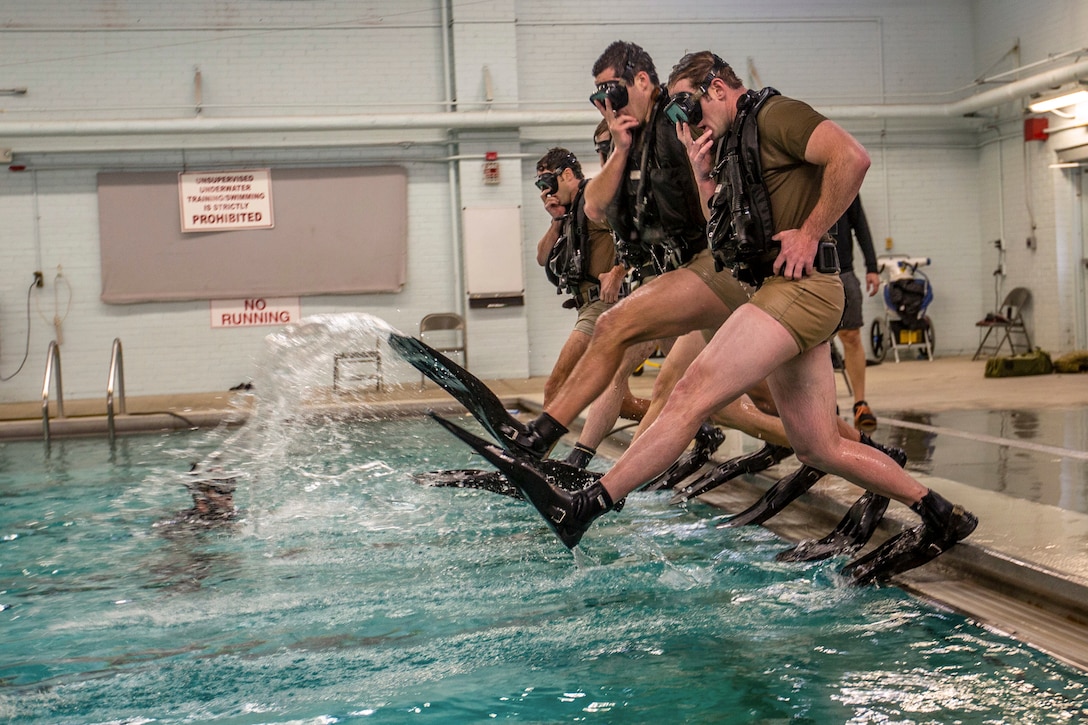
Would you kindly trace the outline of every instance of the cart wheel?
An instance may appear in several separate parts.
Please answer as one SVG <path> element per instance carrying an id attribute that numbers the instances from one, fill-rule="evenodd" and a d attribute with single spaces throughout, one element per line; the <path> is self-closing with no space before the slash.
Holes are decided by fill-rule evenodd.
<path id="1" fill-rule="evenodd" d="M 887 351 L 886 345 L 887 341 L 885 327 L 880 319 L 874 319 L 870 328 L 870 342 L 873 355 L 875 360 L 882 363 L 885 358 Z"/>
<path id="2" fill-rule="evenodd" d="M 925 359 L 932 359 L 935 355 L 936 348 L 935 345 L 935 332 L 931 318 L 926 315 L 923 319 L 926 324 L 924 333 L 929 343 L 929 354 L 928 356 L 924 347 L 920 352 L 920 358 Z"/>

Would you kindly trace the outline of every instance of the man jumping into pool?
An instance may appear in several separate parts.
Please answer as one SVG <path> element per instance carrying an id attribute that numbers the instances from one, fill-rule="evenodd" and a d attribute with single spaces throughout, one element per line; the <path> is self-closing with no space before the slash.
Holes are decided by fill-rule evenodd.
<path id="1" fill-rule="evenodd" d="M 671 99 L 665 111 L 676 124 L 678 137 L 686 144 L 699 191 L 713 209 L 707 235 L 718 262 L 758 288 L 749 302 L 736 308 L 684 375 L 654 423 L 598 482 L 572 494 L 550 484 L 530 457 L 512 455 L 492 444 L 476 447 L 518 486 L 568 547 L 575 547 L 592 522 L 619 500 L 668 467 L 688 443 L 698 425 L 712 413 L 766 377 L 791 445 L 801 461 L 905 504 L 921 517 L 922 522 L 846 565 L 841 572 L 859 584 L 887 578 L 930 561 L 974 531 L 978 518 L 919 483 L 882 452 L 838 435 L 834 416 L 835 388 L 827 342 L 841 319 L 844 300 L 833 243 L 826 232 L 857 194 L 870 162 L 867 152 L 851 135 L 804 103 L 781 96 L 773 89 L 747 91 L 728 64 L 709 51 L 687 54 L 674 68 L 668 84 Z"/>

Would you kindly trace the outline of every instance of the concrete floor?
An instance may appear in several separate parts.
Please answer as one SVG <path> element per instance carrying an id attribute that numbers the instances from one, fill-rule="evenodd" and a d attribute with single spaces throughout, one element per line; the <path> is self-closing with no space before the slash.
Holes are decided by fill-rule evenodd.
<path id="1" fill-rule="evenodd" d="M 925 484 L 977 513 L 981 524 L 972 537 L 932 564 L 896 579 L 900 586 L 957 610 L 1088 670 L 1088 418 L 1088 374 L 988 379 L 983 376 L 985 362 L 959 357 L 885 363 L 867 368 L 867 398 L 881 422 L 873 438 L 903 446 L 912 457 L 907 468 Z M 244 418 L 245 405 L 234 392 L 218 392 L 198 395 L 133 397 L 127 400 L 127 414 L 115 418 L 118 432 L 214 424 L 225 417 Z M 796 540 L 826 534 L 858 494 L 858 489 L 831 477 L 766 525 L 787 539 Z M 365 404 L 400 413 L 456 406 L 445 392 L 429 384 L 421 391 L 415 385 L 352 397 L 332 396 L 323 405 Z M 733 512 L 743 509 L 776 479 L 798 465 L 792 457 L 767 472 L 703 496 L 703 502 Z M 51 420 L 51 436 L 105 432 L 105 399 L 65 402 L 66 418 Z M 0 404 L 0 438 L 43 438 L 41 402 Z M 493 390 L 512 406 L 538 410 L 542 399 L 543 378 L 489 381 Z M 917 520 L 906 508 L 894 503 L 874 542 Z M 756 448 L 756 441 L 732 431 L 715 458 L 720 461 Z M 652 367 L 646 375 L 632 378 L 632 389 L 648 396 L 654 379 Z M 852 402 L 842 376 L 836 375 L 841 409 L 849 412 Z M 619 456 L 627 438 L 620 433 L 601 453 Z"/>

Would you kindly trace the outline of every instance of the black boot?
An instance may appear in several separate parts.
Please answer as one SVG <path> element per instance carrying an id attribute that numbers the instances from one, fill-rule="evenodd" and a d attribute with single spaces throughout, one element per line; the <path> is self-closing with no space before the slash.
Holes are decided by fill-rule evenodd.
<path id="1" fill-rule="evenodd" d="M 860 442 L 865 445 L 872 447 L 884 453 L 894 460 L 901 468 L 904 467 L 907 461 L 907 456 L 904 450 L 900 448 L 881 444 L 874 441 L 867 435 L 863 433 L 860 436 Z"/>
<path id="2" fill-rule="evenodd" d="M 618 507 L 598 480 L 592 480 L 587 484 L 574 490 L 566 490 L 552 482 L 564 479 L 594 479 L 600 475 L 571 467 L 560 461 L 548 460 L 540 461 L 521 455 L 516 455 L 469 432 L 430 411 L 431 417 L 498 468 L 546 520 L 555 533 L 568 548 L 574 548 L 593 521 L 602 514 Z"/>
<path id="3" fill-rule="evenodd" d="M 510 441 L 515 450 L 538 460 L 545 458 L 557 442 L 569 430 L 544 411 L 539 416 L 528 423 L 523 430 L 514 431 Z"/>
<path id="4" fill-rule="evenodd" d="M 911 509 L 920 515 L 925 525 L 939 533 L 941 540 L 949 546 L 969 536 L 977 526 L 978 518 L 960 506 L 950 502 L 934 491 L 930 490 L 918 503 L 913 505 Z"/>
<path id="5" fill-rule="evenodd" d="M 960 506 L 951 503 L 933 491 L 929 491 L 920 501 L 910 507 L 922 517 L 922 523 L 891 538 L 868 554 L 846 565 L 840 572 L 851 579 L 854 584 L 865 584 L 878 580 L 886 580 L 898 574 L 925 564 L 970 535 L 978 525 L 978 518 Z"/>
<path id="6" fill-rule="evenodd" d="M 564 460 L 567 464 L 578 468 L 585 469 L 596 454 L 596 450 L 577 442 Z"/>
<path id="7" fill-rule="evenodd" d="M 708 422 L 703 422 L 695 435 L 695 449 L 702 451 L 707 458 L 718 449 L 724 441 L 725 435 L 718 427 Z"/>
<path id="8" fill-rule="evenodd" d="M 554 500 L 546 506 L 547 510 L 538 506 L 538 510 L 544 515 L 559 538 L 569 548 L 574 548 L 595 519 L 614 508 L 613 501 L 601 483 L 597 482 L 582 490 L 568 494 L 562 490 L 552 489 L 558 497 L 568 499 L 563 503 Z"/>

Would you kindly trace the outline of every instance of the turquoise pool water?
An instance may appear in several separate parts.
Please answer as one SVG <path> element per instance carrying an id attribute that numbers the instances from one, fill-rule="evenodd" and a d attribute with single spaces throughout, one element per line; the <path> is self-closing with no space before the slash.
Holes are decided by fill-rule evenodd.
<path id="1" fill-rule="evenodd" d="M 841 561 L 799 566 L 773 561 L 785 544 L 763 528 L 717 529 L 710 509 L 669 507 L 667 493 L 637 494 L 622 512 L 599 520 L 573 556 L 559 544 L 528 505 L 490 493 L 419 486 L 410 474 L 435 469 L 486 466 L 427 419 L 382 422 L 307 421 L 270 434 L 206 433 L 121 438 L 113 449 L 105 440 L 55 440 L 48 456 L 40 443 L 0 443 L 0 720 L 23 723 L 344 723 L 475 722 L 912 723 L 1061 723 L 1088 718 L 1088 676 L 1013 641 L 890 589 L 846 587 L 835 572 Z M 189 465 L 217 451 L 226 469 L 239 473 L 234 522 L 204 525 L 177 518 L 192 503 L 184 486 Z"/>

